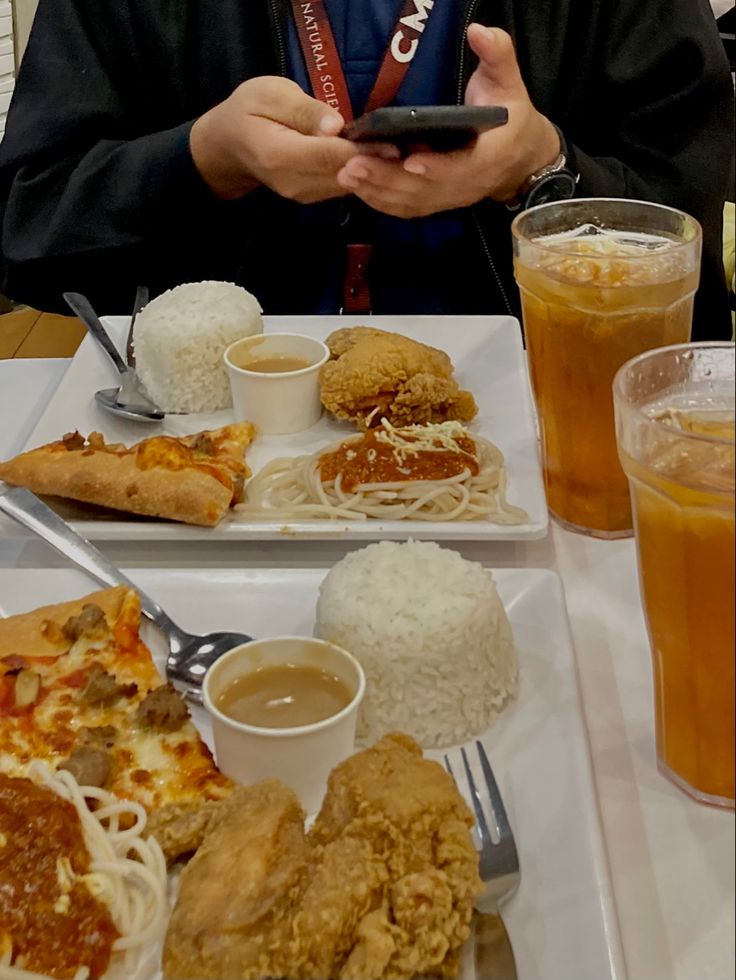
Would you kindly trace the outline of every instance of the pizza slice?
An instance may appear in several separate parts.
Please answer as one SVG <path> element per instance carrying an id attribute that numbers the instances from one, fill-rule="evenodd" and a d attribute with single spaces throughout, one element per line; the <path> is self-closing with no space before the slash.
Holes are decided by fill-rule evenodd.
<path id="1" fill-rule="evenodd" d="M 107 444 L 100 433 L 94 432 L 87 438 L 76 432 L 65 435 L 62 439 L 26 452 L 0 465 L 0 479 L 10 484 L 25 487 L 38 494 L 53 495 L 127 512 L 179 521 L 195 525 L 214 526 L 227 514 L 229 508 L 242 501 L 245 480 L 251 474 L 243 459 L 255 431 L 250 423 L 244 422 L 184 437 L 158 435 L 127 447 L 120 444 Z"/>
<path id="2" fill-rule="evenodd" d="M 233 784 L 217 768 L 211 753 L 191 721 L 187 705 L 172 685 L 164 682 L 139 634 L 140 600 L 136 591 L 120 587 L 95 593 L 84 598 L 0 620 L 0 771 L 12 776 L 24 776 L 32 760 L 41 760 L 53 769 L 67 768 L 81 785 L 102 787 L 121 798 L 140 802 L 149 814 L 148 829 L 156 836 L 169 859 L 197 848 L 217 802 L 229 795 Z"/>

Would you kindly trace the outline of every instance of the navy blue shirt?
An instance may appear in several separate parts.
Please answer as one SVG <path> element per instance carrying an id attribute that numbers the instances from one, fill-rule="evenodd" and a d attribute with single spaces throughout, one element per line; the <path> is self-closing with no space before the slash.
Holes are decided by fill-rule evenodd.
<path id="1" fill-rule="evenodd" d="M 373 265 L 376 274 L 371 289 L 374 310 L 391 313 L 445 313 L 458 311 L 457 293 L 463 290 L 458 256 L 468 248 L 468 215 L 462 211 L 452 211 L 413 220 L 398 219 L 343 201 L 303 207 L 302 221 L 317 228 L 325 223 L 342 223 L 349 240 L 368 241 L 374 246 Z M 372 89 L 404 2 L 397 0 L 326 0 L 326 7 L 348 86 L 355 118 L 361 115 Z M 454 73 L 447 68 L 454 63 L 460 28 L 460 5 L 454 0 L 435 0 L 415 55 L 393 105 L 443 105 L 457 102 Z M 337 313 L 342 303 L 342 269 L 333 267 L 325 269 L 324 288 L 313 313 Z M 288 36 L 289 68 L 291 78 L 311 95 L 311 86 L 292 16 Z"/>

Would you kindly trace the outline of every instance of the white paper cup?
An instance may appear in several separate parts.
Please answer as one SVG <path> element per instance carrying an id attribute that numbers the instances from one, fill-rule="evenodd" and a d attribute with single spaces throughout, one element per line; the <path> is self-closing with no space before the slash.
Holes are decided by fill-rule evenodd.
<path id="1" fill-rule="evenodd" d="M 245 644 L 225 653 L 206 673 L 203 684 L 203 701 L 212 721 L 216 760 L 221 772 L 245 786 L 269 778 L 278 779 L 295 790 L 307 814 L 315 814 L 321 805 L 330 772 L 339 763 L 353 753 L 358 709 L 365 692 L 365 676 L 359 663 L 348 652 L 329 642 L 308 637 L 278 637 Z M 267 728 L 253 726 L 233 720 L 216 707 L 217 698 L 234 680 L 258 669 L 287 663 L 324 669 L 340 679 L 353 695 L 349 704 L 335 715 L 313 724 L 291 728 Z"/>
<path id="2" fill-rule="evenodd" d="M 308 336 L 288 333 L 270 333 L 256 335 L 236 341 L 227 348 L 224 354 L 224 361 L 229 377 L 236 421 L 251 421 L 260 433 L 268 435 L 287 434 L 302 431 L 311 427 L 320 419 L 322 408 L 320 397 L 320 371 L 331 355 L 325 343 Z M 242 356 L 251 353 L 258 358 L 281 356 L 299 357 L 309 361 L 309 366 L 295 371 L 271 373 L 260 372 L 237 366 L 231 359 L 236 354 Z"/>

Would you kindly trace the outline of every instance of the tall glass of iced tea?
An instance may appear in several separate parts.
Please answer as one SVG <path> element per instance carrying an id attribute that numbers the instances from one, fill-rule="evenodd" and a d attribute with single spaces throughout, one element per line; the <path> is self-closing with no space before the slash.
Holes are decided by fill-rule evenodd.
<path id="1" fill-rule="evenodd" d="M 657 751 L 660 770 L 696 800 L 734 808 L 735 677 L 734 578 L 735 435 L 734 344 L 693 344 L 666 348 L 638 356 L 620 369 L 613 384 L 619 454 L 630 483 L 636 533 L 641 587 L 653 658 Z"/>
<path id="2" fill-rule="evenodd" d="M 543 468 L 549 509 L 560 524 L 604 539 L 631 535 L 632 519 L 628 485 L 617 456 L 611 390 L 614 374 L 628 359 L 648 349 L 685 342 L 690 338 L 693 298 L 699 279 L 701 232 L 698 222 L 680 211 L 643 202 L 613 199 L 581 199 L 543 205 L 520 214 L 512 224 L 515 272 L 520 291 L 528 356 L 540 427 Z"/>

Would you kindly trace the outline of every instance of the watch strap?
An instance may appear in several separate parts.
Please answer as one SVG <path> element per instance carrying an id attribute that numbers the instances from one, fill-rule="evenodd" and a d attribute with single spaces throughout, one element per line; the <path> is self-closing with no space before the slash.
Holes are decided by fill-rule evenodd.
<path id="1" fill-rule="evenodd" d="M 579 169 L 576 163 L 574 148 L 568 143 L 562 130 L 554 123 L 552 124 L 558 135 L 560 142 L 560 152 L 565 155 L 567 169 L 571 171 L 575 177 L 576 183 L 579 181 L 580 177 Z"/>

